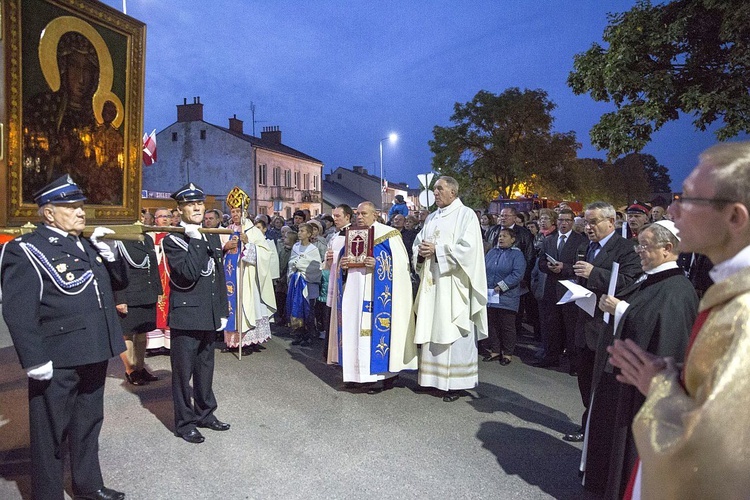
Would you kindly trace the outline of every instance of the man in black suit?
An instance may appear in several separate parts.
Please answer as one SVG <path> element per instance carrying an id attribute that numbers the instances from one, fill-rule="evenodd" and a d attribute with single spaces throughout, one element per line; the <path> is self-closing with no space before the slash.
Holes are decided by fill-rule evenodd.
<path id="1" fill-rule="evenodd" d="M 542 367 L 557 366 L 564 346 L 567 348 L 570 362 L 569 370 L 572 375 L 575 371 L 575 328 L 577 317 L 577 306 L 573 303 L 556 305 L 567 289 L 558 281 L 576 279 L 572 266 L 576 262 L 578 249 L 587 245 L 588 241 L 587 237 L 572 230 L 575 216 L 574 212 L 567 207 L 560 211 L 557 221 L 557 230 L 547 236 L 543 242 L 538 262 L 539 270 L 547 275 L 544 287 L 544 293 L 540 305 L 544 357 L 536 365 Z"/>
<path id="2" fill-rule="evenodd" d="M 573 270 L 581 285 L 595 293 L 597 302 L 608 290 L 613 263 L 619 263 L 619 270 L 615 295 L 626 286 L 633 282 L 640 273 L 640 260 L 634 249 L 632 240 L 626 239 L 615 231 L 615 222 L 616 214 L 613 206 L 604 202 L 594 202 L 585 208 L 585 232 L 589 240 L 585 255 L 585 260 L 578 260 L 573 266 Z M 576 362 L 579 389 L 585 410 L 582 417 L 582 425 L 578 432 L 566 435 L 562 438 L 568 441 L 582 441 L 590 403 L 593 371 L 597 346 L 600 336 L 604 334 L 606 325 L 603 320 L 603 312 L 596 307 L 593 318 L 584 311 L 579 309 L 576 327 Z"/>
<path id="3" fill-rule="evenodd" d="M 115 293 L 117 308 L 120 317 L 127 351 L 120 355 L 125 367 L 126 379 L 130 384 L 140 386 L 158 379 L 145 369 L 145 357 L 147 345 L 147 332 L 156 329 L 156 307 L 159 297 L 163 293 L 154 242 L 151 236 L 147 234 L 143 241 L 117 241 L 117 248 L 126 265 L 128 273 L 128 288 Z"/>
<path id="4" fill-rule="evenodd" d="M 34 194 L 42 222 L 34 231 L 8 242 L 0 255 L 0 273 L 2 277 L 3 314 L 22 366 L 28 374 L 32 492 L 35 499 L 64 499 L 63 471 L 64 441 L 69 442 L 73 493 L 76 499 L 115 500 L 125 498 L 123 493 L 104 487 L 98 456 L 98 439 L 103 420 L 103 396 L 108 359 L 120 354 L 125 349 L 112 288 L 122 288 L 128 283 L 123 263 L 106 244 L 97 240 L 113 231 L 98 227 L 89 239 L 79 238 L 87 220 L 82 203 L 87 199 L 70 177 L 65 175 Z"/>
<path id="5" fill-rule="evenodd" d="M 214 367 L 214 348 L 215 332 L 224 330 L 229 312 L 222 256 L 222 245 L 218 234 L 204 234 L 199 231 L 205 212 L 205 194 L 200 188 L 190 182 L 171 195 L 177 202 L 184 234 L 171 234 L 162 241 L 170 272 L 170 285 L 169 325 L 171 330 L 171 353 L 172 385 L 175 419 L 175 435 L 191 443 L 201 443 L 205 440 L 197 427 L 220 431 L 228 430 L 231 425 L 219 421 L 214 415 L 217 405 L 212 386 Z M 192 392 L 190 385 L 191 377 L 193 381 Z"/>

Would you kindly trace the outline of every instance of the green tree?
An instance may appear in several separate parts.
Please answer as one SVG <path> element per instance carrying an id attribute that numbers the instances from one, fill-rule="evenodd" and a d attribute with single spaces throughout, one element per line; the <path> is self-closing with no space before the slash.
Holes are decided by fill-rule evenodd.
<path id="1" fill-rule="evenodd" d="M 671 193 L 671 179 L 667 167 L 659 164 L 655 157 L 649 154 L 631 153 L 631 155 L 636 155 L 641 163 L 647 179 L 651 193 Z"/>
<path id="2" fill-rule="evenodd" d="M 610 190 L 609 200 L 616 205 L 625 205 L 631 203 L 635 200 L 648 200 L 650 195 L 650 189 L 648 176 L 641 155 L 637 154 L 629 154 L 615 161 L 613 164 L 605 166 L 604 173 L 604 177 Z"/>
<path id="3" fill-rule="evenodd" d="M 614 103 L 617 111 L 605 113 L 589 133 L 596 148 L 608 150 L 608 158 L 613 159 L 625 153 L 640 151 L 650 140 L 652 133 L 669 121 L 678 119 L 680 113 L 693 115 L 695 128 L 702 131 L 719 119 L 724 124 L 715 132 L 718 140 L 725 140 L 744 132 L 750 132 L 750 5 L 746 0 L 680 0 L 654 6 L 649 1 L 639 0 L 633 8 L 625 13 L 611 14 L 603 35 L 606 48 L 596 43 L 587 51 L 576 55 L 568 83 L 576 94 L 589 93 L 594 100 Z"/>
<path id="4" fill-rule="evenodd" d="M 576 141 L 574 132 L 560 133 L 552 131 L 554 103 L 548 99 L 546 92 L 540 89 L 534 90 L 510 88 L 498 95 L 482 90 L 468 103 L 454 105 L 454 112 L 450 119 L 456 125 L 448 127 L 435 126 L 433 130 L 434 139 L 428 142 L 433 155 L 432 165 L 435 171 L 455 177 L 462 187 L 462 200 L 472 206 L 485 206 L 500 194 L 509 199 L 522 184 L 531 185 L 535 177 L 549 179 L 564 178 L 565 164 L 575 159 L 577 150 L 580 146 Z"/>

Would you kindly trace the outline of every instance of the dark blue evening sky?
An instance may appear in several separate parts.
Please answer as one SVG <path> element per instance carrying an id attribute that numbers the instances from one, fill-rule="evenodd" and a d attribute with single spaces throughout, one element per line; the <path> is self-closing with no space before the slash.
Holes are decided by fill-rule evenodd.
<path id="1" fill-rule="evenodd" d="M 176 105 L 200 95 L 206 121 L 225 127 L 233 114 L 245 122 L 245 133 L 252 133 L 250 105 L 256 105 L 256 136 L 263 126 L 279 125 L 284 143 L 323 161 L 325 174 L 340 166 L 362 165 L 377 176 L 379 171 L 379 141 L 393 131 L 400 136 L 396 144 L 384 143 L 384 166 L 387 180 L 418 186 L 416 174 L 430 171 L 432 155 L 428 145 L 434 125 L 449 126 L 454 102 L 468 102 L 480 89 L 498 94 L 510 87 L 544 89 L 558 106 L 553 112 L 555 131 L 575 131 L 581 146 L 579 157 L 605 157 L 590 144 L 589 129 L 610 106 L 573 93 L 565 83 L 574 57 L 601 39 L 608 13 L 631 9 L 635 1 L 549 1 L 489 0 L 485 1 L 277 0 L 127 0 L 127 14 L 147 24 L 146 81 L 144 131 L 162 130 L 176 120 Z M 715 142 L 713 132 L 695 132 L 688 116 L 654 134 L 652 142 L 644 151 L 669 168 L 675 190 L 695 164 L 698 153 Z M 122 11 L 122 0 L 105 0 L 107 4 Z"/>

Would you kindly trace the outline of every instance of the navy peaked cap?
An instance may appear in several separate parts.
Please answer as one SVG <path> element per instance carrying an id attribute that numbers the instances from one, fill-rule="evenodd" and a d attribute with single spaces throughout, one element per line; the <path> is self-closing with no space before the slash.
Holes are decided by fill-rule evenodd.
<path id="1" fill-rule="evenodd" d="M 206 197 L 204 191 L 199 187 L 192 183 L 188 183 L 171 195 L 172 198 L 179 203 L 183 203 L 199 201 L 205 201 Z"/>
<path id="2" fill-rule="evenodd" d="M 68 173 L 66 174 L 34 193 L 33 197 L 35 202 L 40 207 L 48 203 L 63 204 L 79 202 L 87 200 L 80 188 L 73 180 Z"/>

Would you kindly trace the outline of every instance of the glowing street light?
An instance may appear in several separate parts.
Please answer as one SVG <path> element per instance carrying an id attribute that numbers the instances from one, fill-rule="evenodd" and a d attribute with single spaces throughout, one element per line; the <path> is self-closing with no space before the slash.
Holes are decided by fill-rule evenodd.
<path id="1" fill-rule="evenodd" d="M 394 144 L 397 141 L 398 137 L 396 133 L 390 133 L 388 137 L 383 138 L 379 141 L 380 161 L 380 179 L 381 201 L 381 211 L 385 211 L 385 192 L 383 164 L 383 142 L 387 140 Z"/>

